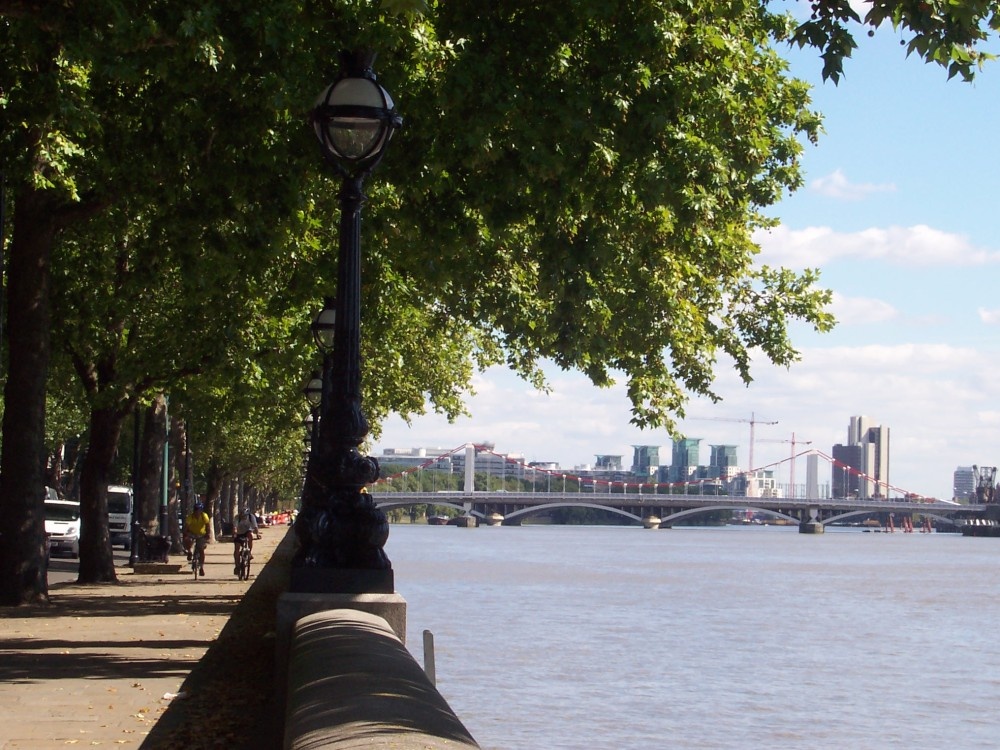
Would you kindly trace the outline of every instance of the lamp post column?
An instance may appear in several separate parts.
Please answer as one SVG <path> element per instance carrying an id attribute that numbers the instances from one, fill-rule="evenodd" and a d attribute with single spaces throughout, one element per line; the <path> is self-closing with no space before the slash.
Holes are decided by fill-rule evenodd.
<path id="1" fill-rule="evenodd" d="M 402 124 L 389 96 L 375 81 L 372 54 L 342 54 L 343 75 L 325 91 L 311 117 L 326 157 L 341 175 L 338 271 L 332 353 L 326 355 L 318 444 L 313 450 L 301 512 L 294 526 L 301 545 L 293 561 L 291 592 L 349 593 L 394 592 L 392 568 L 383 548 L 388 536 L 388 524 L 385 514 L 379 510 L 365 488 L 380 476 L 377 459 L 361 455 L 358 449 L 368 434 L 368 423 L 361 406 L 361 264 L 360 241 L 361 211 L 366 200 L 362 183 L 381 158 L 394 130 Z"/>

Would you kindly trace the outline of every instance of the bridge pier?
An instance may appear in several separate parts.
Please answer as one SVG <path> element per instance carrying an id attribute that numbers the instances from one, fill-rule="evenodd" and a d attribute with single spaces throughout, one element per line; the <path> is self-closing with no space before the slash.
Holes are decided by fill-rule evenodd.
<path id="1" fill-rule="evenodd" d="M 824 524 L 818 520 L 819 508 L 815 506 L 809 506 L 806 511 L 806 518 L 800 522 L 799 529 L 799 533 L 804 534 L 822 534 L 826 531 Z"/>
<path id="2" fill-rule="evenodd" d="M 660 528 L 661 518 L 655 515 L 649 515 L 644 517 L 642 521 L 644 528 L 649 529 L 656 529 Z"/>

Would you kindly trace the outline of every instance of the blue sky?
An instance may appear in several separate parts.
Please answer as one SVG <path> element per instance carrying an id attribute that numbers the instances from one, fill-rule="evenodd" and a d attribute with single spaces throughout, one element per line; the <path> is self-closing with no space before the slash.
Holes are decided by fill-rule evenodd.
<path id="1" fill-rule="evenodd" d="M 788 370 L 757 362 L 754 382 L 746 389 L 728 367 L 720 366 L 716 385 L 724 400 L 718 404 L 693 399 L 681 428 L 688 437 L 703 439 L 703 462 L 708 463 L 708 444 L 737 444 L 742 467 L 748 461 L 750 430 L 747 420 L 755 418 L 754 464 L 762 466 L 790 457 L 794 434 L 797 452 L 845 443 L 850 416 L 863 414 L 890 430 L 890 483 L 901 490 L 949 498 L 956 466 L 1000 464 L 1000 394 L 1000 186 L 1000 62 L 988 64 L 971 85 L 948 77 L 943 69 L 907 55 L 891 31 L 867 38 L 863 31 L 839 85 L 820 82 L 821 61 L 814 51 L 789 51 L 793 74 L 814 84 L 813 106 L 824 115 L 825 136 L 804 151 L 805 187 L 772 209 L 782 222 L 778 229 L 760 237 L 762 262 L 794 268 L 818 267 L 822 285 L 834 291 L 833 312 L 840 322 L 835 331 L 821 336 L 804 327 L 793 327 L 793 339 L 803 358 Z M 435 414 L 415 419 L 410 427 L 393 417 L 371 450 L 377 457 L 384 448 L 455 447 L 466 442 L 493 441 L 500 452 L 521 454 L 528 461 L 558 461 L 564 470 L 593 462 L 595 454 L 621 454 L 628 468 L 635 444 L 661 445 L 661 461 L 668 464 L 670 439 L 663 430 L 641 431 L 631 425 L 624 383 L 601 391 L 579 375 L 551 370 L 552 394 L 541 394 L 498 368 L 478 376 L 468 406 L 472 416 L 450 425 Z M 788 482 L 787 462 L 776 469 L 779 482 Z M 796 477 L 801 483 L 806 468 L 799 462 Z"/>

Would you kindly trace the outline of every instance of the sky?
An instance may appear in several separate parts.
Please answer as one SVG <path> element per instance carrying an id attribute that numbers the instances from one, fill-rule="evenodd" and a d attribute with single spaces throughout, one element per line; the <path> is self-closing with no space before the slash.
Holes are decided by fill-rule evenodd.
<path id="1" fill-rule="evenodd" d="M 737 444 L 740 467 L 747 468 L 752 430 L 754 466 L 774 465 L 778 483 L 788 482 L 792 455 L 815 449 L 831 454 L 834 443 L 846 443 L 851 416 L 864 415 L 890 431 L 889 483 L 899 491 L 950 499 L 956 466 L 1000 466 L 1000 185 L 1000 61 L 989 63 L 970 85 L 906 53 L 890 31 L 868 38 L 862 30 L 839 85 L 821 81 L 821 61 L 816 51 L 788 51 L 792 74 L 813 84 L 813 107 L 823 114 L 825 134 L 803 154 L 805 186 L 769 210 L 781 225 L 758 238 L 761 262 L 797 269 L 820 268 L 820 285 L 832 290 L 837 328 L 825 335 L 793 323 L 790 336 L 802 359 L 786 370 L 755 359 L 754 382 L 746 388 L 732 369 L 720 363 L 715 384 L 721 403 L 692 398 L 678 427 L 689 438 L 702 438 L 702 464 L 708 464 L 709 444 Z M 527 461 L 555 461 L 565 470 L 592 464 L 598 454 L 621 455 L 625 469 L 631 467 L 634 445 L 659 445 L 661 463 L 669 464 L 671 439 L 665 430 L 641 430 L 631 424 L 624 378 L 610 389 L 596 389 L 584 376 L 548 368 L 551 393 L 541 393 L 500 367 L 478 375 L 466 404 L 471 416 L 451 424 L 437 414 L 414 418 L 410 425 L 390 417 L 370 453 L 377 457 L 386 448 L 454 448 L 468 442 L 493 442 L 500 453 L 520 454 Z M 802 483 L 806 464 L 798 460 L 796 481 Z M 830 481 L 821 465 L 820 482 Z"/>

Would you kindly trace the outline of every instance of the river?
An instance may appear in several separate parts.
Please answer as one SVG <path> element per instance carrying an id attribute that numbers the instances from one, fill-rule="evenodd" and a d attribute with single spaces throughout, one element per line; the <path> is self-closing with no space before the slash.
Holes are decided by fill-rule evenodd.
<path id="1" fill-rule="evenodd" d="M 975 539 L 953 534 L 829 532 L 812 537 L 787 527 L 671 528 L 539 526 L 478 528 L 393 525 L 386 548 L 395 570 L 396 589 L 407 602 L 407 647 L 422 662 L 422 631 L 434 633 L 437 687 L 485 750 L 618 750 L 674 748 L 824 748 L 991 749 L 999 746 L 1000 666 L 998 651 L 1000 539 Z"/>

